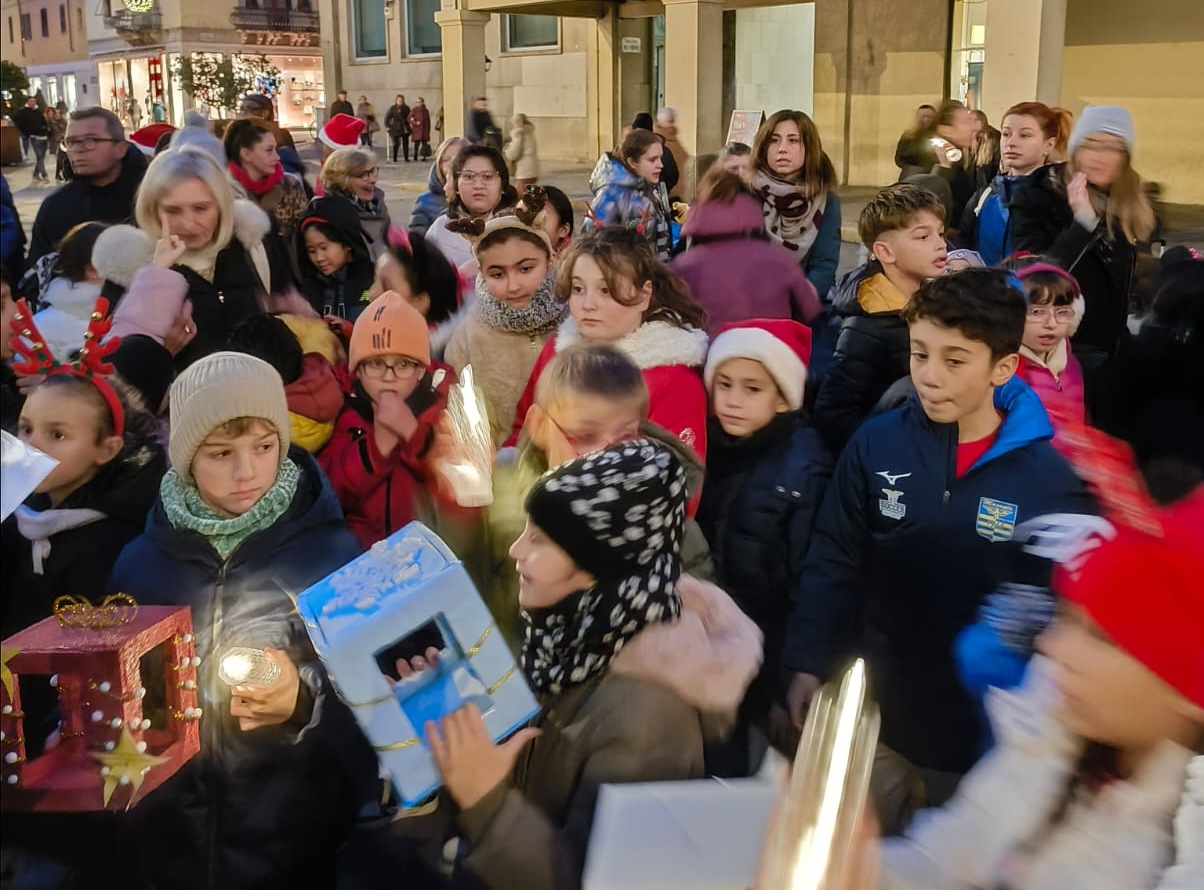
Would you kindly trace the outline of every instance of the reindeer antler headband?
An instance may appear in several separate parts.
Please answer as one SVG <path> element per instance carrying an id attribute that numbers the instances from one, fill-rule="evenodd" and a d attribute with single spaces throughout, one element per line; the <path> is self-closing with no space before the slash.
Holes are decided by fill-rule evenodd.
<path id="1" fill-rule="evenodd" d="M 13 333 L 11 340 L 16 358 L 12 364 L 13 371 L 22 376 L 39 376 L 48 377 L 65 374 L 80 378 L 94 385 L 109 408 L 113 419 L 114 434 L 121 437 L 124 433 L 125 412 L 116 391 L 106 378 L 114 372 L 114 366 L 105 360 L 118 348 L 121 338 L 114 337 L 102 342 L 111 327 L 111 320 L 108 316 L 109 301 L 101 296 L 97 301 L 91 314 L 82 347 L 76 360 L 64 363 L 53 355 L 33 319 L 33 315 L 26 300 L 18 300 L 16 304 L 17 311 L 10 324 Z"/>
<path id="2" fill-rule="evenodd" d="M 469 240 L 475 253 L 480 242 L 486 236 L 504 229 L 513 229 L 537 236 L 547 247 L 550 253 L 555 253 L 550 239 L 543 227 L 546 218 L 547 196 L 543 188 L 539 186 L 530 186 L 512 211 L 494 217 L 486 221 L 469 217 L 460 218 L 447 223 L 447 229 L 461 235 Z"/>

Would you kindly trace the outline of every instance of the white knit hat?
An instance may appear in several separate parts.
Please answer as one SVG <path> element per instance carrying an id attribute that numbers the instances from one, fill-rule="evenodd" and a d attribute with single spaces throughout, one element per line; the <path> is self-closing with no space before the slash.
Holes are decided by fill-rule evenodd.
<path id="1" fill-rule="evenodd" d="M 1133 155 L 1135 139 L 1135 128 L 1129 111 L 1121 106 L 1109 105 L 1092 105 L 1086 107 L 1075 122 L 1067 145 L 1071 155 L 1090 134 L 1099 133 L 1120 138 L 1129 154 Z"/>
<path id="2" fill-rule="evenodd" d="M 274 427 L 280 439 L 280 453 L 283 459 L 290 444 L 290 422 L 283 382 L 278 372 L 268 362 L 244 353 L 221 351 L 198 360 L 177 377 L 170 390 L 170 435 L 168 449 L 173 467 L 184 480 L 192 482 L 191 464 L 199 447 L 216 428 L 232 420 L 244 417 L 260 419 Z"/>

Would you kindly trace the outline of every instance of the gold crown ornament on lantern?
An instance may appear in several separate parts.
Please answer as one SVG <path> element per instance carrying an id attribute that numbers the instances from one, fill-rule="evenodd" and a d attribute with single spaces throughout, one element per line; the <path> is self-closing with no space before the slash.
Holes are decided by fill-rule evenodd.
<path id="1" fill-rule="evenodd" d="M 138 605 L 132 597 L 124 593 L 116 593 L 107 597 L 98 605 L 94 605 L 85 598 L 70 596 L 60 596 L 53 602 L 53 614 L 63 628 L 89 629 L 93 630 L 115 628 L 130 624 L 137 618 Z"/>

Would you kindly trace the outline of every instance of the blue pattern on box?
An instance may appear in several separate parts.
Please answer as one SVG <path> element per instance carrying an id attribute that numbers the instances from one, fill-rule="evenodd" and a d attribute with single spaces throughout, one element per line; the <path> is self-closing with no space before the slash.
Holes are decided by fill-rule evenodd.
<path id="1" fill-rule="evenodd" d="M 459 561 L 441 540 L 422 524 L 415 521 L 303 593 L 298 598 L 298 611 L 340 697 L 348 704 L 391 775 L 405 806 L 417 805 L 442 784 L 424 739 L 424 725 L 470 702 L 477 703 L 492 738 L 499 741 L 529 721 L 540 710 L 490 614 Z M 444 642 L 439 665 L 391 685 L 380 668 L 379 660 L 400 642 L 433 624 Z"/>

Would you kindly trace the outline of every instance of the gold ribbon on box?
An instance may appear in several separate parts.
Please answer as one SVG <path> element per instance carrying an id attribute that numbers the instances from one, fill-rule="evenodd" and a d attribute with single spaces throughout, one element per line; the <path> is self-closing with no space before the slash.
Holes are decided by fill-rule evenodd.
<path id="1" fill-rule="evenodd" d="M 58 597 L 53 604 L 53 612 L 60 625 L 65 628 L 86 629 L 94 630 L 115 628 L 130 624 L 136 619 L 138 612 L 138 605 L 132 597 L 124 593 L 116 593 L 107 597 L 98 605 L 94 605 L 85 598 L 67 595 Z"/>

